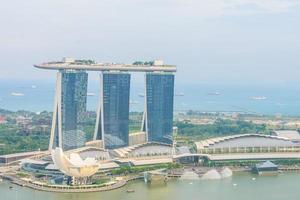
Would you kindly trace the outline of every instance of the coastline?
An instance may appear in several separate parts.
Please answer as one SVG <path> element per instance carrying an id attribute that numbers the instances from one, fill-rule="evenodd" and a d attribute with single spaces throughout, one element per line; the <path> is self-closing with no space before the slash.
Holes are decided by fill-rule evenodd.
<path id="1" fill-rule="evenodd" d="M 127 185 L 128 182 L 137 180 L 145 178 L 141 175 L 137 175 L 132 177 L 124 177 L 124 179 L 106 184 L 98 185 L 75 186 L 55 185 L 50 185 L 43 183 L 26 181 L 16 177 L 8 175 L 0 174 L 1 178 L 11 183 L 22 187 L 26 187 L 31 189 L 45 192 L 66 193 L 81 193 L 98 192 L 102 192 L 114 190 L 121 188 Z M 278 173 L 298 173 L 300 170 L 300 166 L 295 166 L 283 165 L 278 168 Z M 241 167 L 229 167 L 232 171 L 232 172 L 237 174 L 244 173 L 251 173 L 251 168 Z M 180 178 L 182 174 L 168 174 L 167 177 L 173 179 Z M 221 167 L 213 168 L 215 167 L 209 167 L 204 170 L 208 171 L 212 169 L 217 169 Z"/>
<path id="2" fill-rule="evenodd" d="M 54 185 L 40 184 L 36 182 L 27 182 L 23 180 L 10 176 L 4 175 L 0 175 L 1 178 L 8 181 L 13 184 L 23 187 L 26 187 L 31 189 L 36 190 L 47 192 L 66 193 L 78 193 L 99 192 L 103 192 L 118 189 L 125 186 L 128 182 L 144 178 L 140 176 L 139 176 L 131 178 L 125 180 L 121 180 L 117 182 L 107 185 L 96 185 L 76 186 L 66 186 Z"/>

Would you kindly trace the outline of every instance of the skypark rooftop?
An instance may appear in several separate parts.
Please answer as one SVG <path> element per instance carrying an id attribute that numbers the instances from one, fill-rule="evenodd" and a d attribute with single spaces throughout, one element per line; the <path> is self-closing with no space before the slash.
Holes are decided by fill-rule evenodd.
<path id="1" fill-rule="evenodd" d="M 134 62 L 133 64 L 111 63 L 98 63 L 92 60 L 77 60 L 69 58 L 65 58 L 61 61 L 47 62 L 41 64 L 37 64 L 33 66 L 40 69 L 57 70 L 76 70 L 99 71 L 119 71 L 142 72 L 176 72 L 176 69 L 177 70 L 175 65 L 165 65 L 162 60 L 156 60 L 152 62 Z"/>

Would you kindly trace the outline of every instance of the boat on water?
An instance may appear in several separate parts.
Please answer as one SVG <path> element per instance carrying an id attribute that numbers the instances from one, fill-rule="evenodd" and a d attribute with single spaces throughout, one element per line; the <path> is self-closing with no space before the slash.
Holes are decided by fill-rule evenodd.
<path id="1" fill-rule="evenodd" d="M 24 96 L 24 94 L 19 92 L 13 92 L 12 91 L 11 96 Z"/>
<path id="2" fill-rule="evenodd" d="M 254 100 L 265 100 L 268 98 L 264 96 L 252 96 L 251 99 Z"/>
<path id="3" fill-rule="evenodd" d="M 125 192 L 130 193 L 134 193 L 136 191 L 132 189 L 129 189 Z"/>
<path id="4" fill-rule="evenodd" d="M 214 92 L 209 92 L 208 95 L 213 96 L 217 96 L 221 95 L 221 93 L 216 91 Z"/>

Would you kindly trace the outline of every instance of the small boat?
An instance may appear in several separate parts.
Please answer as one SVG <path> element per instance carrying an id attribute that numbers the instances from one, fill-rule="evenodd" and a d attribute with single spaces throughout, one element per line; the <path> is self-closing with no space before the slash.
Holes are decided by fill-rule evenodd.
<path id="1" fill-rule="evenodd" d="M 208 93 L 208 95 L 213 96 L 217 96 L 221 95 L 221 93 L 216 91 L 217 92 L 212 92 Z"/>
<path id="2" fill-rule="evenodd" d="M 13 92 L 12 91 L 11 96 L 24 96 L 24 94 L 19 92 Z"/>
<path id="3" fill-rule="evenodd" d="M 13 189 L 13 186 L 9 186 L 9 189 Z"/>
<path id="4" fill-rule="evenodd" d="M 125 192 L 130 193 L 134 193 L 136 191 L 132 189 L 129 189 Z"/>
<path id="5" fill-rule="evenodd" d="M 265 100 L 268 98 L 264 96 L 254 96 L 250 98 L 253 100 Z"/>

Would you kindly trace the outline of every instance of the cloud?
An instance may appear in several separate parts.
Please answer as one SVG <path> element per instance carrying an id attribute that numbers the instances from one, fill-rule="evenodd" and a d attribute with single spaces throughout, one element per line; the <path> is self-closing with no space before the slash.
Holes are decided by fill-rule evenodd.
<path id="1" fill-rule="evenodd" d="M 294 7 L 300 5 L 300 1 L 296 0 L 174 0 L 165 0 L 160 3 L 163 8 L 168 7 L 176 7 L 178 10 L 185 11 L 191 14 L 206 17 L 214 17 L 228 15 L 234 15 L 257 14 L 272 14 L 286 12 L 290 11 Z"/>
<path id="2" fill-rule="evenodd" d="M 238 14 L 246 10 L 243 9 L 249 7 L 249 11 L 252 11 L 253 14 L 258 13 L 277 13 L 286 12 L 288 11 L 295 6 L 300 5 L 300 1 L 290 0 L 223 0 L 223 1 L 226 5 L 225 9 L 231 8 L 231 9 L 236 11 Z"/>
<path id="3" fill-rule="evenodd" d="M 263 49 L 261 57 L 265 56 L 268 62 L 274 60 L 273 58 L 283 58 L 284 62 L 279 63 L 271 62 L 275 65 L 285 65 L 288 60 L 290 66 L 297 62 L 293 52 L 299 52 L 299 29 L 297 23 L 300 0 L 100 0 L 53 0 L 49 1 L 31 0 L 22 1 L 16 0 L 11 0 L 2 4 L 0 8 L 1 15 L 0 22 L 2 26 L 0 33 L 0 53 L 2 57 L 0 65 L 0 79 L 7 77 L 52 77 L 42 71 L 33 68 L 31 64 L 44 61 L 59 59 L 64 56 L 71 56 L 81 58 L 94 58 L 100 61 L 110 61 L 131 62 L 134 58 L 147 59 L 158 57 L 183 65 L 199 66 L 199 55 L 205 55 L 203 59 L 207 61 L 200 66 L 213 66 L 216 60 L 221 60 L 218 66 L 232 69 L 231 64 L 242 55 L 243 64 L 260 58 L 256 51 Z M 276 52 L 270 53 L 270 50 L 284 50 L 284 53 Z M 212 69 L 203 69 L 214 74 L 216 67 Z M 189 77 L 190 70 L 185 70 L 185 77 Z M 246 54 L 253 54 L 253 58 Z M 258 64 L 250 63 L 254 66 Z"/>

